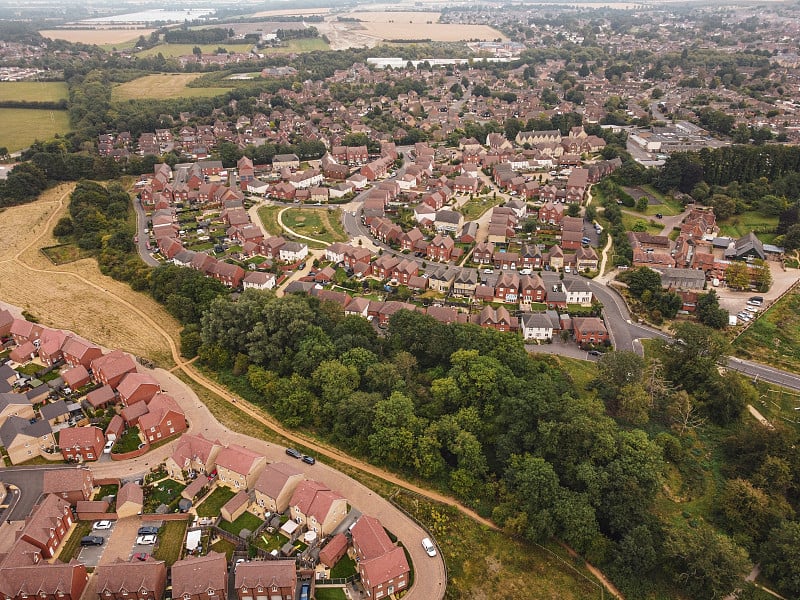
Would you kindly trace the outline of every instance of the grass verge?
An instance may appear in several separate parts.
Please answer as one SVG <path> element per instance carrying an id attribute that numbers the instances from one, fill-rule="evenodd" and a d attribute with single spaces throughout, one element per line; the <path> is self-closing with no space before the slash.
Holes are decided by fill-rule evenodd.
<path id="1" fill-rule="evenodd" d="M 70 536 L 64 543 L 58 556 L 58 560 L 64 563 L 68 563 L 77 556 L 80 550 L 80 540 L 91 533 L 92 523 L 87 521 L 78 521 L 75 528 Z"/>

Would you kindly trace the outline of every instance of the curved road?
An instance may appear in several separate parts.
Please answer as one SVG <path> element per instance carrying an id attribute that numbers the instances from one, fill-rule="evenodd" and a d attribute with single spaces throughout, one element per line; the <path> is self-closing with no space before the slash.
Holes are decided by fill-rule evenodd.
<path id="1" fill-rule="evenodd" d="M 147 220 L 145 212 L 139 199 L 135 195 L 132 201 L 137 215 L 137 241 L 135 242 L 139 256 L 148 266 L 159 266 L 161 263 L 152 256 L 147 248 L 148 236 L 145 232 Z"/>

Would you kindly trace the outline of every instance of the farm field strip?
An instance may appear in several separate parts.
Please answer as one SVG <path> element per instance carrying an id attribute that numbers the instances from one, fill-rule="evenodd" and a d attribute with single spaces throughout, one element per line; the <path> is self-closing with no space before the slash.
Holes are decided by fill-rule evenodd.
<path id="1" fill-rule="evenodd" d="M 204 54 L 210 54 L 215 52 L 219 47 L 223 47 L 229 52 L 249 52 L 253 46 L 252 44 L 228 44 L 224 43 L 218 44 L 175 44 L 163 43 L 140 52 L 135 56 L 144 57 L 149 57 L 156 56 L 160 53 L 166 58 L 173 58 L 186 55 L 192 55 L 194 46 L 200 47 Z"/>
<path id="2" fill-rule="evenodd" d="M 16 101 L 53 102 L 68 98 L 68 88 L 65 82 L 16 81 L 18 82 L 0 82 L 0 101 Z"/>
<path id="3" fill-rule="evenodd" d="M 49 110 L 0 108 L 0 120 L 3 124 L 0 134 L 0 146 L 5 146 L 11 153 L 28 147 L 37 140 L 49 140 L 56 134 L 63 134 L 70 130 L 69 118 L 67 111 L 59 110 Z"/>
<path id="4" fill-rule="evenodd" d="M 38 31 L 44 38 L 64 40 L 70 42 L 101 45 L 110 44 L 121 44 L 129 41 L 138 39 L 139 36 L 148 36 L 156 29 L 148 28 L 143 29 L 129 28 L 124 29 L 75 29 L 53 30 L 44 30 Z"/>
<path id="5" fill-rule="evenodd" d="M 191 88 L 186 85 L 198 78 L 201 74 L 171 74 L 159 74 L 147 75 L 116 86 L 112 89 L 112 101 L 121 101 L 144 98 L 161 99 L 196 97 L 209 97 L 218 96 L 227 92 L 232 88 Z"/>

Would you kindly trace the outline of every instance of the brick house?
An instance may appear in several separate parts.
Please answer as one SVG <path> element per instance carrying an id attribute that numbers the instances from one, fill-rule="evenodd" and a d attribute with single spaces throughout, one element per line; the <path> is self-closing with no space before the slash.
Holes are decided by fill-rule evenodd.
<path id="1" fill-rule="evenodd" d="M 538 274 L 533 274 L 520 277 L 519 290 L 519 302 L 522 304 L 529 304 L 533 302 L 544 302 L 546 298 L 546 288 L 542 279 Z"/>
<path id="2" fill-rule="evenodd" d="M 124 376 L 117 388 L 121 400 L 124 406 L 130 406 L 139 402 L 149 403 L 154 396 L 161 391 L 160 385 L 157 380 L 147 373 L 130 372 Z"/>
<path id="3" fill-rule="evenodd" d="M 226 600 L 228 588 L 228 580 L 227 563 L 225 554 L 211 551 L 207 555 L 188 557 L 174 563 L 171 568 L 172 588 L 172 599 L 177 600 Z"/>
<path id="4" fill-rule="evenodd" d="M 479 242 L 474 248 L 472 257 L 472 261 L 478 264 L 491 264 L 495 248 L 493 243 L 485 242 Z"/>
<path id="5" fill-rule="evenodd" d="M 186 480 L 185 474 L 199 474 L 208 475 L 214 470 L 217 455 L 224 446 L 217 440 L 213 441 L 207 439 L 200 434 L 188 434 L 183 436 L 177 441 L 172 455 L 166 459 L 165 464 L 167 471 L 172 478 L 182 481 Z"/>
<path id="6" fill-rule="evenodd" d="M 608 332 L 602 319 L 595 317 L 575 317 L 572 321 L 575 340 L 578 345 L 591 344 L 599 344 L 609 340 Z"/>
<path id="7" fill-rule="evenodd" d="M 149 559 L 145 561 L 123 561 L 118 558 L 116 562 L 97 566 L 95 572 L 95 589 L 98 600 L 162 600 L 165 591 L 167 574 L 165 562 Z"/>
<path id="8" fill-rule="evenodd" d="M 427 258 L 430 260 L 442 261 L 442 262 L 450 260 L 455 244 L 454 240 L 450 236 L 437 234 L 427 247 Z"/>
<path id="9" fill-rule="evenodd" d="M 52 558 L 60 546 L 73 522 L 73 518 L 69 503 L 53 494 L 47 494 L 34 509 L 26 521 L 19 538 L 38 548 L 43 558 Z"/>
<path id="10" fill-rule="evenodd" d="M 71 506 L 80 501 L 86 501 L 91 498 L 93 489 L 93 478 L 91 470 L 85 467 L 66 467 L 58 469 L 49 469 L 43 472 L 42 479 L 42 492 L 46 494 L 54 494 L 67 501 Z"/>
<path id="11" fill-rule="evenodd" d="M 101 429 L 93 426 L 85 427 L 73 427 L 60 430 L 59 445 L 64 459 L 68 461 L 91 461 L 98 460 L 102 453 L 105 442 L 105 438 Z"/>
<path id="12" fill-rule="evenodd" d="M 134 360 L 127 354 L 119 350 L 115 350 L 110 353 L 92 360 L 90 364 L 95 379 L 98 383 L 109 385 L 114 389 L 116 389 L 124 377 L 129 373 L 135 373 L 136 367 Z"/>
<path id="13" fill-rule="evenodd" d="M 235 568 L 234 585 L 239 600 L 256 600 L 269 598 L 269 600 L 295 600 L 297 578 L 295 560 L 272 560 L 270 561 L 256 561 L 241 563 Z"/>
<path id="14" fill-rule="evenodd" d="M 0 600 L 80 600 L 83 595 L 88 579 L 86 567 L 74 559 L 68 563 L 42 563 L 37 558 L 33 564 L 27 563 L 19 564 L 15 562 L 21 559 L 27 561 L 33 549 L 23 542 L 17 542 L 9 553 L 0 570 Z"/>
<path id="15" fill-rule="evenodd" d="M 159 393 L 154 396 L 147 406 L 148 412 L 139 418 L 139 426 L 147 441 L 151 443 L 159 441 L 181 433 L 187 429 L 186 419 L 183 411 L 172 397 L 163 393 Z"/>
<path id="16" fill-rule="evenodd" d="M 369 598 L 377 599 L 388 596 L 403 590 L 407 587 L 410 570 L 408 563 L 402 548 L 392 543 L 380 522 L 376 519 L 367 515 L 362 515 L 352 528 L 353 547 L 358 557 L 358 567 L 362 582 Z"/>

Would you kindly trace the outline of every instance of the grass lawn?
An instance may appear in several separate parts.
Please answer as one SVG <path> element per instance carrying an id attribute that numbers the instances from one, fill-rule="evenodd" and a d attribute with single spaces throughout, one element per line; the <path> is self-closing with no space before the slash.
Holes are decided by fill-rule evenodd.
<path id="1" fill-rule="evenodd" d="M 180 498 L 180 494 L 186 485 L 170 479 L 166 479 L 161 481 L 153 486 L 148 487 L 146 493 L 145 507 L 154 512 L 159 505 L 163 504 L 168 506 Z"/>
<path id="2" fill-rule="evenodd" d="M 759 212 L 753 211 L 747 211 L 741 214 L 733 216 L 720 223 L 720 235 L 729 237 L 738 238 L 743 236 L 752 230 L 757 234 L 764 233 L 773 233 L 778 223 L 778 217 L 766 216 Z"/>
<path id="3" fill-rule="evenodd" d="M 164 99 L 194 97 L 212 97 L 221 95 L 227 92 L 230 88 L 219 87 L 209 88 L 200 87 L 196 88 L 186 86 L 192 81 L 198 78 L 200 74 L 171 74 L 155 74 L 144 76 L 122 84 L 114 86 L 112 93 L 112 101 L 121 101 L 144 98 L 151 99 Z"/>
<path id="4" fill-rule="evenodd" d="M 70 536 L 64 543 L 58 556 L 59 562 L 67 563 L 78 555 L 80 548 L 80 542 L 81 538 L 91 533 L 92 523 L 87 521 L 78 521 L 75 528 Z"/>
<path id="5" fill-rule="evenodd" d="M 265 529 L 255 541 L 256 546 L 270 552 L 273 550 L 280 550 L 289 540 L 286 536 L 280 533 L 269 534 Z"/>
<path id="6" fill-rule="evenodd" d="M 283 223 L 298 233 L 304 235 L 330 243 L 337 242 L 344 242 L 348 240 L 341 223 L 341 209 L 329 210 L 325 208 L 289 208 L 282 216 Z"/>
<path id="7" fill-rule="evenodd" d="M 123 453 L 130 452 L 137 449 L 142 442 L 142 441 L 139 435 L 139 429 L 137 426 L 133 426 L 124 431 L 120 438 L 118 438 L 112 449 L 112 453 Z"/>
<path id="8" fill-rule="evenodd" d="M 281 235 L 283 231 L 278 222 L 277 215 L 283 207 L 275 206 L 263 206 L 258 209 L 258 215 L 265 231 L 272 235 Z"/>
<path id="9" fill-rule="evenodd" d="M 356 573 L 357 569 L 355 561 L 346 554 L 334 566 L 331 570 L 331 578 L 346 578 Z"/>
<path id="10" fill-rule="evenodd" d="M 44 368 L 42 365 L 32 362 L 27 364 L 19 366 L 14 370 L 20 373 L 25 375 L 32 376 L 36 376 L 37 373 Z"/>
<path id="11" fill-rule="evenodd" d="M 232 523 L 224 520 L 221 520 L 219 525 L 221 529 L 238 536 L 242 529 L 247 529 L 251 532 L 255 531 L 264 521 L 252 513 L 246 511 Z"/>
<path id="12" fill-rule="evenodd" d="M 646 232 L 652 235 L 659 235 L 663 228 L 663 225 L 658 223 L 644 215 L 636 215 L 623 212 L 622 215 L 622 222 L 626 231 L 630 231 L 634 229 L 634 225 L 641 221 L 646 224 L 647 227 Z"/>
<path id="13" fill-rule="evenodd" d="M 469 200 L 462 206 L 458 209 L 464 216 L 465 220 L 476 220 L 488 210 L 500 204 L 503 200 L 502 198 L 493 198 L 489 196 Z"/>
<path id="14" fill-rule="evenodd" d="M 448 568 L 448 583 L 445 599 L 496 597 L 496 590 L 502 589 L 504 598 L 548 599 L 557 598 L 562 600 L 600 598 L 600 586 L 582 567 L 582 561 L 575 562 L 564 554 L 559 546 L 551 543 L 546 550 L 517 541 L 498 531 L 492 531 L 464 516 L 452 507 L 435 503 L 421 498 L 400 494 L 397 499 L 409 512 L 431 528 L 439 543 Z"/>
<path id="15" fill-rule="evenodd" d="M 598 373 L 596 363 L 589 361 L 581 360 L 564 356 L 553 355 L 549 359 L 554 361 L 557 365 L 570 375 L 576 385 L 581 391 L 586 392 L 590 383 L 596 378 Z M 537 358 L 541 357 L 543 358 L 549 355 L 537 354 Z"/>
<path id="16" fill-rule="evenodd" d="M 0 120 L 3 124 L 0 134 L 0 146 L 5 146 L 11 153 L 28 147 L 33 142 L 39 140 L 49 140 L 56 134 L 64 134 L 70 130 L 70 126 L 67 111 L 54 110 L 18 109 L 4 108 L 0 110 Z"/>
<path id="17" fill-rule="evenodd" d="M 66 82 L 47 82 L 25 81 L 20 81 L 16 82 L 0 82 L 0 101 L 21 101 L 54 102 L 68 98 L 68 90 Z"/>
<path id="18" fill-rule="evenodd" d="M 197 506 L 197 515 L 203 517 L 215 517 L 219 516 L 222 506 L 235 496 L 235 492 L 224 486 L 218 486 L 201 504 Z"/>
<path id="19" fill-rule="evenodd" d="M 226 557 L 226 561 L 230 562 L 234 552 L 236 550 L 236 546 L 230 542 L 226 540 L 221 539 L 216 542 L 210 546 L 210 550 L 217 552 L 224 553 Z"/>
<path id="20" fill-rule="evenodd" d="M 173 563 L 180 559 L 184 545 L 184 541 L 189 521 L 183 520 L 177 521 L 168 521 L 159 529 L 157 546 L 153 553 L 153 558 L 165 561 L 166 565 L 171 567 Z"/>
<path id="21" fill-rule="evenodd" d="M 231 53 L 235 52 L 240 53 L 248 52 L 253 48 L 253 44 L 175 44 L 163 43 L 151 48 L 143 50 L 135 55 L 141 57 L 149 57 L 156 56 L 160 53 L 166 58 L 172 58 L 187 55 L 192 55 L 194 46 L 199 46 L 204 54 L 212 54 L 221 46 Z"/>
<path id="22" fill-rule="evenodd" d="M 737 356 L 762 362 L 778 368 L 800 373 L 800 290 L 796 289 L 787 294 L 771 307 L 734 341 L 733 347 Z"/>
<path id="23" fill-rule="evenodd" d="M 342 588 L 322 588 L 316 587 L 314 593 L 315 600 L 346 600 L 347 598 Z"/>
<path id="24" fill-rule="evenodd" d="M 112 484 L 101 486 L 95 496 L 96 499 L 101 499 L 109 495 L 117 496 L 119 486 Z"/>

